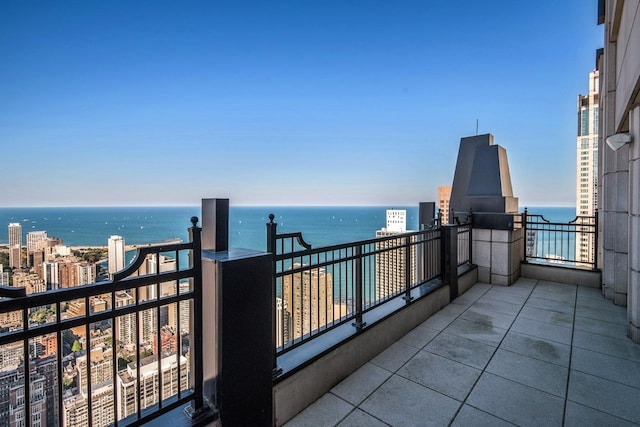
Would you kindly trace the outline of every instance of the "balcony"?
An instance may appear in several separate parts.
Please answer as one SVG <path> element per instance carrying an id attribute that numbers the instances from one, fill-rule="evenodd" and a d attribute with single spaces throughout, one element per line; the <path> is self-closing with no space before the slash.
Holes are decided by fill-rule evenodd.
<path id="1" fill-rule="evenodd" d="M 566 283 L 568 269 L 551 266 L 543 273 L 557 280 L 521 277 L 506 287 L 477 279 L 486 274 L 495 283 L 521 276 L 526 244 L 524 229 L 502 230 L 475 229 L 473 223 L 453 225 L 324 248 L 310 248 L 299 233 L 279 234 L 273 220 L 267 226 L 269 252 L 229 249 L 224 231 L 228 226 L 228 200 L 203 200 L 202 240 L 194 222 L 191 242 L 142 249 L 137 264 L 114 276 L 114 281 L 0 301 L 2 312 L 15 313 L 22 326 L 0 335 L 0 344 L 28 354 L 51 333 L 56 337 L 52 345 L 60 351 L 51 366 L 55 401 L 48 415 L 55 425 L 206 425 L 210 423 L 234 425 L 444 425 L 476 422 L 550 425 L 581 424 L 585 420 L 603 425 L 640 421 L 638 398 L 640 347 L 625 338 L 625 310 L 603 299 L 598 288 Z M 16 389 L 15 396 L 31 395 L 31 408 L 47 400 L 44 384 L 49 379 L 39 366 L 22 367 L 32 382 Z M 173 340 L 163 334 L 167 308 L 179 309 L 192 306 L 191 316 L 178 315 L 171 321 L 176 331 L 189 331 Z M 149 268 L 141 274 L 142 260 L 173 253 L 177 264 L 171 271 Z M 55 305 L 55 315 L 41 326 L 29 321 L 31 312 L 49 304 Z M 65 372 L 74 352 L 79 399 L 73 400 Z M 70 330 L 80 338 L 80 348 L 64 339 Z M 300 327 L 285 329 L 283 308 L 291 310 L 289 323 Z M 29 405 L 22 399 L 13 412 L 25 414 Z M 370 285 L 384 280 L 388 285 L 381 294 Z M 376 276 L 375 264 L 386 264 L 383 276 Z M 101 325 L 115 325 L 108 340 Z M 191 262 L 185 267 L 178 252 L 186 252 Z M 122 363 L 124 349 L 132 359 L 127 365 Z M 341 295 L 338 307 L 325 304 Z M 145 324 L 154 332 L 143 340 Z M 126 335 L 138 344 L 127 347 Z"/>

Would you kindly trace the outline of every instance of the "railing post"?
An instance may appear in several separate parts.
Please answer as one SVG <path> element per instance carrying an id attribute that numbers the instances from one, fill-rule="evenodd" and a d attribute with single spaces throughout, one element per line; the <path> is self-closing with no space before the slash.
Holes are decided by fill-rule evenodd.
<path id="1" fill-rule="evenodd" d="M 363 268 L 362 261 L 362 247 L 359 245 L 355 247 L 355 276 L 356 298 L 356 311 L 355 322 L 352 324 L 358 332 L 367 324 L 363 320 L 363 292 L 362 285 L 363 287 L 362 278 L 363 273 L 362 268 Z"/>
<path id="2" fill-rule="evenodd" d="M 405 280 L 405 294 L 402 298 L 408 303 L 413 299 L 411 296 L 411 283 L 412 259 L 410 251 L 411 249 L 410 241 L 410 237 L 406 236 L 404 239 L 404 248 Z"/>
<path id="3" fill-rule="evenodd" d="M 528 216 L 528 212 L 527 207 L 525 207 L 521 220 L 522 225 L 524 234 L 524 240 L 523 238 L 524 246 L 524 258 L 522 262 L 527 263 L 527 255 L 528 237 L 527 228 Z"/>
<path id="4" fill-rule="evenodd" d="M 598 245 L 599 223 L 599 213 L 597 207 L 594 211 L 594 235 L 593 266 L 593 270 L 597 270 L 598 268 Z"/>
<path id="5" fill-rule="evenodd" d="M 473 217 L 473 213 L 470 208 L 469 218 L 468 237 L 468 260 L 469 264 L 473 264 L 473 222 L 474 224 Z"/>
<path id="6" fill-rule="evenodd" d="M 450 291 L 450 302 L 457 298 L 459 292 L 458 287 L 457 260 L 458 256 L 458 252 L 457 248 L 458 244 L 458 225 L 449 224 L 441 228 L 441 257 L 442 267 L 441 265 L 442 279 L 445 285 L 449 285 Z"/>
<path id="7" fill-rule="evenodd" d="M 185 409 L 185 413 L 192 419 L 196 419 L 210 414 L 211 409 L 209 405 L 205 403 L 204 395 L 203 340 L 202 324 L 203 312 L 202 269 L 202 243 L 201 241 L 202 229 L 197 226 L 198 218 L 194 216 L 191 219 L 192 227 L 188 228 L 190 242 L 194 245 L 189 259 L 190 267 L 193 268 L 194 318 L 201 320 L 191 322 L 191 327 L 192 335 L 190 343 L 190 351 L 192 352 L 191 361 L 193 368 L 193 380 L 194 398 L 189 406 Z"/>
<path id="8" fill-rule="evenodd" d="M 274 222 L 275 216 L 272 212 L 269 216 L 269 223 L 265 224 L 267 228 L 266 251 L 272 254 L 272 283 L 271 281 L 273 308 L 272 312 L 273 334 L 273 362 L 272 377 L 274 379 L 281 375 L 283 371 L 282 368 L 278 367 L 277 360 L 277 339 L 278 335 L 276 313 L 276 299 L 277 295 L 276 284 L 277 284 L 275 275 L 276 273 L 276 250 L 277 228 L 277 223 Z M 284 295 L 283 297 L 283 305 L 284 303 Z"/>
<path id="9" fill-rule="evenodd" d="M 273 328 L 271 324 L 274 307 L 272 280 L 273 276 L 273 255 L 263 251 L 233 248 L 222 249 L 228 228 L 228 205 L 225 199 L 204 199 L 202 213 L 213 217 L 203 218 L 202 237 L 202 259 L 204 304 L 203 317 L 195 320 L 202 322 L 204 334 L 204 391 L 206 397 L 211 396 L 219 413 L 222 425 L 273 425 Z M 204 246 L 214 243 L 215 247 Z M 221 220 L 227 224 L 217 224 Z"/>

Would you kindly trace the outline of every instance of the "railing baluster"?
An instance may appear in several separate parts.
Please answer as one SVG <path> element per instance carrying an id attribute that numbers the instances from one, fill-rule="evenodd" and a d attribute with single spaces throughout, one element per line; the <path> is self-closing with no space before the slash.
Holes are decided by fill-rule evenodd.
<path id="1" fill-rule="evenodd" d="M 355 322 L 353 325 L 359 332 L 366 325 L 363 321 L 363 292 L 362 285 L 363 287 L 362 278 L 362 248 L 359 244 L 355 249 L 355 279 L 356 301 L 356 313 Z"/>

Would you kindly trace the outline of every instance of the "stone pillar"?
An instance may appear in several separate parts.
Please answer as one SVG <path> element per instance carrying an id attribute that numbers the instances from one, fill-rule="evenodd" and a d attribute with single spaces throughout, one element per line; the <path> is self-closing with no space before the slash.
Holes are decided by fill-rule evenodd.
<path id="1" fill-rule="evenodd" d="M 628 279 L 627 311 L 628 319 L 628 336 L 636 342 L 640 342 L 640 105 L 631 110 L 629 115 L 632 140 L 629 146 L 629 209 L 628 258 L 629 262 Z"/>
<path id="2" fill-rule="evenodd" d="M 478 281 L 495 285 L 510 286 L 520 277 L 520 268 L 521 262 L 524 258 L 524 229 L 486 229 L 473 227 L 473 263 L 477 265 L 478 271 Z"/>
<path id="3" fill-rule="evenodd" d="M 194 322 L 201 322 L 203 329 L 204 395 L 214 403 L 219 412 L 222 425 L 273 425 L 273 413 L 272 370 L 274 362 L 272 318 L 275 305 L 272 292 L 273 258 L 271 253 L 253 250 L 228 248 L 228 199 L 203 199 L 202 204 L 203 225 L 202 230 L 203 311 L 201 319 L 193 319 Z"/>
<path id="4" fill-rule="evenodd" d="M 626 305 L 627 301 L 628 274 L 628 240 L 620 237 L 629 235 L 629 143 L 616 151 L 612 150 L 605 144 L 603 148 L 603 198 L 603 233 L 604 237 L 603 248 L 604 255 L 603 272 L 603 291 L 606 297 L 613 300 L 616 305 Z"/>

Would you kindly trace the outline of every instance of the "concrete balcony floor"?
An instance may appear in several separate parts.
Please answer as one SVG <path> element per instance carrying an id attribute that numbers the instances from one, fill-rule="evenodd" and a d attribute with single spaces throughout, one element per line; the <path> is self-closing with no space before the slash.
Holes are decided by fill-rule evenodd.
<path id="1" fill-rule="evenodd" d="M 479 283 L 363 366 L 290 421 L 286 426 L 480 426 L 520 425 L 569 426 L 611 426 L 640 424 L 640 346 L 626 338 L 626 310 L 603 298 L 599 289 L 520 278 L 514 286 L 502 287 Z"/>

